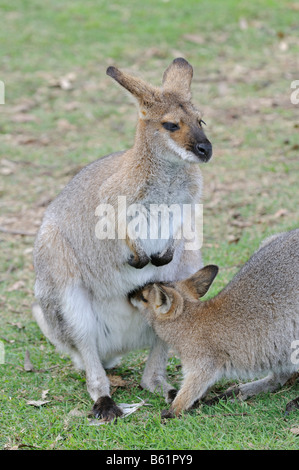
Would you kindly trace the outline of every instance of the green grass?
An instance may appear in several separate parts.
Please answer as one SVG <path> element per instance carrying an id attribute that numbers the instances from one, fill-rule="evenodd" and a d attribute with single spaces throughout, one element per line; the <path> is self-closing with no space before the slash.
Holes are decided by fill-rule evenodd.
<path id="1" fill-rule="evenodd" d="M 297 12 L 292 2 L 219 0 L 128 1 L 36 1 L 1 1 L 0 58 L 0 78 L 6 85 L 6 104 L 0 106 L 0 227 L 36 233 L 45 208 L 80 167 L 107 153 L 129 147 L 133 143 L 136 112 L 133 104 L 105 73 L 107 66 L 114 64 L 136 73 L 156 85 L 160 84 L 163 71 L 174 57 L 185 56 L 194 67 L 193 100 L 203 110 L 208 135 L 214 146 L 214 159 L 202 168 L 204 179 L 204 262 L 220 265 L 220 272 L 208 296 L 214 295 L 227 283 L 265 237 L 273 233 L 298 227 L 298 144 L 298 108 L 290 103 L 290 83 L 298 78 L 298 55 Z M 182 418 L 161 422 L 159 413 L 166 406 L 161 397 L 138 388 L 147 351 L 132 352 L 113 373 L 126 380 L 126 387 L 116 387 L 112 397 L 117 401 L 131 403 L 143 398 L 149 404 L 116 425 L 90 426 L 87 416 L 92 404 L 86 390 L 84 374 L 74 370 L 68 358 L 61 357 L 43 336 L 31 317 L 34 277 L 32 262 L 33 237 L 0 233 L 0 339 L 5 347 L 5 364 L 0 365 L 0 448 L 77 449 L 184 449 L 298 449 L 298 437 L 290 430 L 298 426 L 298 411 L 284 417 L 285 404 L 298 395 L 298 385 L 285 387 L 277 393 L 261 395 L 244 403 L 222 402 L 210 408 L 206 407 L 185 414 Z M 170 379 L 178 387 L 180 383 L 179 359 L 171 357 L 168 368 Z M 28 405 L 27 400 L 39 400 L 47 389 L 46 399 L 50 402 L 39 408 Z M 23 365 L 28 350 L 35 370 L 27 373 Z M 66 76 L 72 87 L 66 91 L 58 84 Z M 222 390 L 229 384 L 221 382 L 216 389 Z"/>

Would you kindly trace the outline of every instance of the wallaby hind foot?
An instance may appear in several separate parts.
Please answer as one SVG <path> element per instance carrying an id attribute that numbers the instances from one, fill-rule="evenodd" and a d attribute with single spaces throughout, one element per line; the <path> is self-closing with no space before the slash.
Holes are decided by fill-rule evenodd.
<path id="1" fill-rule="evenodd" d="M 91 414 L 92 415 L 97 419 L 100 418 L 104 420 L 105 421 L 113 421 L 119 417 L 121 417 L 123 414 L 122 410 L 118 407 L 112 398 L 108 396 L 103 396 L 105 397 L 100 397 L 94 404 Z"/>

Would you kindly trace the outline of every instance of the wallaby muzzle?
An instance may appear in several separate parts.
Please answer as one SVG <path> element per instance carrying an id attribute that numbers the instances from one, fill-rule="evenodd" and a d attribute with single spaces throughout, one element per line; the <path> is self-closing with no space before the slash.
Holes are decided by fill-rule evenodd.
<path id="1" fill-rule="evenodd" d="M 212 155 L 212 145 L 206 136 L 204 130 L 200 128 L 193 126 L 189 135 L 190 148 L 189 148 L 199 159 L 202 162 L 207 162 L 211 159 Z"/>
<path id="2" fill-rule="evenodd" d="M 211 159 L 212 155 L 212 144 L 207 140 L 204 142 L 196 143 L 194 146 L 194 151 L 195 155 L 199 157 L 201 161 L 206 162 L 207 162 Z"/>

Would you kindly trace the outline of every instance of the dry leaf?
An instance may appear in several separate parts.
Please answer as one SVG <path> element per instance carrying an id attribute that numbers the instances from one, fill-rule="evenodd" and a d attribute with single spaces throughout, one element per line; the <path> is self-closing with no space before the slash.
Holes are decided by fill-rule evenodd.
<path id="1" fill-rule="evenodd" d="M 49 391 L 49 389 L 47 390 L 43 390 L 42 393 L 42 400 L 46 400 L 44 399 L 46 398 Z"/>
<path id="2" fill-rule="evenodd" d="M 18 445 L 12 446 L 8 443 L 9 444 L 5 444 L 4 446 L 4 450 L 18 450 L 19 448 L 19 446 Z"/>
<path id="3" fill-rule="evenodd" d="M 183 34 L 183 39 L 187 39 L 186 40 L 196 44 L 204 44 L 205 42 L 205 40 L 203 36 L 194 34 L 185 34 L 184 36 Z"/>
<path id="4" fill-rule="evenodd" d="M 64 109 L 67 111 L 71 111 L 79 109 L 81 105 L 80 102 L 74 101 L 72 102 L 67 103 L 64 105 Z"/>
<path id="5" fill-rule="evenodd" d="M 252 225 L 252 223 L 247 221 L 238 220 L 234 220 L 229 223 L 233 226 L 234 226 L 242 228 L 247 227 L 253 226 Z"/>
<path id="6" fill-rule="evenodd" d="M 292 10 L 299 11 L 299 4 L 297 3 L 291 3 L 287 5 L 287 9 L 288 8 Z"/>
<path id="7" fill-rule="evenodd" d="M 75 81 L 76 77 L 76 75 L 75 74 L 71 72 L 65 76 L 61 77 L 58 79 L 50 79 L 49 82 L 49 86 L 53 87 L 57 87 L 67 91 L 72 89 L 73 87 L 73 82 Z"/>
<path id="8" fill-rule="evenodd" d="M 25 100 L 24 102 L 17 105 L 13 107 L 13 112 L 17 114 L 22 113 L 26 113 L 30 110 L 36 106 L 36 105 L 35 101 L 31 100 Z"/>
<path id="9" fill-rule="evenodd" d="M 58 129 L 59 129 L 63 131 L 73 130 L 77 128 L 66 119 L 60 119 L 57 121 L 57 125 Z"/>
<path id="10" fill-rule="evenodd" d="M 107 376 L 110 382 L 110 385 L 113 387 L 125 387 L 128 383 L 119 376 L 117 375 L 110 375 L 108 374 Z"/>
<path id="11" fill-rule="evenodd" d="M 59 81 L 59 85 L 61 89 L 65 90 L 69 90 L 72 89 L 72 83 L 66 78 L 61 78 Z"/>
<path id="12" fill-rule="evenodd" d="M 9 324 L 18 328 L 18 329 L 22 329 L 26 327 L 19 322 L 9 322 Z"/>
<path id="13" fill-rule="evenodd" d="M 27 114 L 19 113 L 20 114 L 16 114 L 12 117 L 12 121 L 16 123 L 21 123 L 34 122 L 37 120 L 35 116 L 31 114 Z"/>
<path id="14" fill-rule="evenodd" d="M 22 448 L 38 449 L 39 448 L 36 444 L 34 445 L 25 444 L 21 443 L 18 444 L 13 446 L 9 443 L 8 443 L 4 445 L 4 450 L 18 450 Z"/>
<path id="15" fill-rule="evenodd" d="M 36 144 L 44 146 L 46 146 L 50 144 L 50 139 L 46 135 L 42 135 L 37 138 L 29 135 L 21 135 L 17 137 L 17 144 L 20 145 L 25 145 Z"/>
<path id="16" fill-rule="evenodd" d="M 287 42 L 286 41 L 282 41 L 279 43 L 279 47 L 280 51 L 284 52 L 288 50 L 289 47 Z"/>
<path id="17" fill-rule="evenodd" d="M 63 396 L 52 396 L 53 399 L 59 402 L 63 402 L 65 401 L 65 397 Z"/>
<path id="18" fill-rule="evenodd" d="M 281 39 L 285 37 L 285 33 L 282 31 L 277 31 L 277 37 L 279 37 Z"/>
<path id="19" fill-rule="evenodd" d="M 13 173 L 16 170 L 17 166 L 15 162 L 5 158 L 2 158 L 1 161 L 1 165 L 7 168 L 8 169 L 10 169 Z"/>
<path id="20" fill-rule="evenodd" d="M 237 244 L 240 240 L 241 237 L 236 235 L 229 235 L 227 238 L 228 243 L 231 244 L 235 243 Z"/>
<path id="21" fill-rule="evenodd" d="M 7 176 L 12 174 L 15 172 L 10 168 L 5 167 L 0 169 L 0 174 L 4 176 Z"/>
<path id="22" fill-rule="evenodd" d="M 284 208 L 280 209 L 275 213 L 273 217 L 276 218 L 282 217 L 288 214 L 288 210 L 286 209 L 282 209 Z"/>
<path id="23" fill-rule="evenodd" d="M 241 30 L 245 30 L 248 29 L 248 23 L 246 19 L 244 18 L 240 18 L 239 22 L 239 26 Z"/>
<path id="24" fill-rule="evenodd" d="M 48 403 L 50 403 L 50 401 L 48 400 L 42 401 L 44 400 L 29 400 L 25 403 L 28 405 L 34 406 L 36 407 L 40 407 Z"/>
<path id="25" fill-rule="evenodd" d="M 75 408 L 69 412 L 68 415 L 72 417 L 81 417 L 86 415 L 87 414 L 83 411 L 81 411 L 76 408 Z"/>
<path id="26" fill-rule="evenodd" d="M 25 286 L 25 282 L 21 280 L 20 280 L 16 282 L 7 290 L 7 292 L 11 292 L 14 291 L 19 290 L 23 287 Z"/>
<path id="27" fill-rule="evenodd" d="M 54 449 L 58 441 L 63 440 L 65 439 L 59 434 L 58 435 L 55 439 L 53 443 L 50 445 L 50 449 Z"/>
<path id="28" fill-rule="evenodd" d="M 291 432 L 296 435 L 299 435 L 299 427 L 294 427 L 290 429 Z"/>

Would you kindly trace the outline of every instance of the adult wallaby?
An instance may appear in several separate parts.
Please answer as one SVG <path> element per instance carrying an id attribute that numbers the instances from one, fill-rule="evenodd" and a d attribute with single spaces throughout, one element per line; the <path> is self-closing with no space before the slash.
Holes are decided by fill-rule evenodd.
<path id="1" fill-rule="evenodd" d="M 243 399 L 263 391 L 273 391 L 285 383 L 298 368 L 298 361 L 294 359 L 294 349 L 299 339 L 299 229 L 268 238 L 225 288 L 213 298 L 203 302 L 197 299 L 206 294 L 218 271 L 218 266 L 208 265 L 186 280 L 173 283 L 155 283 L 147 286 L 130 296 L 132 303 L 140 309 L 161 339 L 174 347 L 181 356 L 184 377 L 182 385 L 168 412 L 162 414 L 166 417 L 172 417 L 191 407 L 196 401 L 204 396 L 210 386 L 223 377 L 256 377 L 270 373 L 264 378 L 238 386 L 237 394 Z"/>
<path id="2" fill-rule="evenodd" d="M 94 401 L 93 414 L 109 421 L 120 415 L 121 411 L 110 397 L 109 382 L 104 369 L 112 366 L 120 355 L 131 350 L 147 347 L 151 348 L 142 379 L 141 386 L 151 391 L 162 390 L 166 399 L 170 401 L 174 389 L 166 380 L 167 345 L 159 339 L 140 313 L 128 300 L 129 292 L 149 282 L 182 279 L 197 271 L 202 265 L 200 250 L 185 250 L 186 238 L 174 236 L 182 224 L 181 218 L 176 218 L 176 226 L 167 238 L 152 239 L 133 236 L 128 229 L 131 213 L 124 216 L 123 201 L 130 207 L 137 204 L 148 214 L 151 204 L 177 205 L 181 207 L 186 204 L 193 206 L 200 202 L 202 187 L 201 173 L 197 163 L 209 161 L 213 148 L 203 132 L 201 115 L 191 102 L 190 86 L 193 73 L 191 65 L 181 57 L 173 61 L 164 73 L 162 88 L 154 87 L 112 66 L 106 72 L 134 96 L 137 102 L 139 115 L 134 146 L 127 151 L 115 153 L 92 163 L 78 173 L 46 210 L 43 221 L 35 242 L 34 261 L 36 276 L 35 293 L 39 303 L 34 309 L 33 313 L 43 332 L 54 345 L 71 355 L 75 364 L 86 370 L 87 386 L 90 395 Z M 114 237 L 107 227 L 112 220 L 106 220 L 107 237 L 99 233 L 99 216 L 111 207 L 118 223 Z"/>

